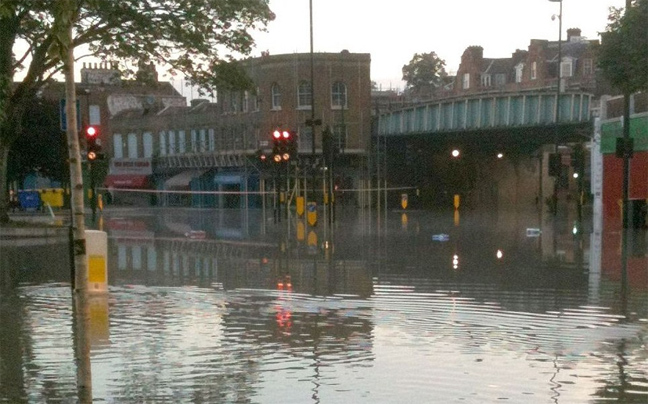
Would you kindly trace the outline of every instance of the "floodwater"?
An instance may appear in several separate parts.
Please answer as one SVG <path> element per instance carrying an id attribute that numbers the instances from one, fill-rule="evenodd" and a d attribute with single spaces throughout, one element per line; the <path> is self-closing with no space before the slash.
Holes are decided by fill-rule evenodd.
<path id="1" fill-rule="evenodd" d="M 331 229 L 322 217 L 313 229 L 304 220 L 282 219 L 280 223 L 258 211 L 170 210 L 114 210 L 105 212 L 96 225 L 108 233 L 109 295 L 90 299 L 87 335 L 94 403 L 500 403 L 648 403 L 648 256 L 645 229 L 631 232 L 626 289 L 621 287 L 620 233 L 593 230 L 591 225 L 581 225 L 570 217 L 539 217 L 539 213 L 412 212 L 368 212 L 340 209 Z M 77 367 L 68 257 L 66 243 L 20 246 L 1 240 L 0 249 L 0 403 L 77 403 Z"/>

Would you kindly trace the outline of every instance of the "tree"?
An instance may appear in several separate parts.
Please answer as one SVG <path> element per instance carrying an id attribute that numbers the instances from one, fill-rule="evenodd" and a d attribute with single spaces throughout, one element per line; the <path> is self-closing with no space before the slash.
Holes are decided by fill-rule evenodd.
<path id="1" fill-rule="evenodd" d="M 67 165 L 65 163 L 67 159 L 67 148 L 65 137 L 60 131 L 59 114 L 59 102 L 39 97 L 29 100 L 21 125 L 22 129 L 9 153 L 7 175 L 9 182 L 22 178 L 26 175 L 37 171 L 45 176 L 64 183 L 68 181 Z"/>
<path id="2" fill-rule="evenodd" d="M 622 13 L 623 9 L 617 8 L 610 8 L 611 12 L 608 18 L 609 22 L 606 31 L 601 34 L 602 40 L 599 52 L 598 62 L 604 76 L 613 85 L 624 93 L 631 93 L 648 90 L 648 75 L 645 70 L 648 65 L 648 31 L 645 26 L 648 19 L 648 0 L 635 0 L 632 6 Z"/>
<path id="3" fill-rule="evenodd" d="M 119 0 L 76 0 L 70 2 L 77 10 L 71 10 L 75 15 L 73 45 L 75 49 L 88 49 L 86 53 L 75 58 L 93 56 L 105 61 L 117 62 L 125 77 L 132 77 L 135 72 L 129 66 L 152 62 L 167 67 L 172 74 L 182 73 L 195 85 L 209 91 L 219 86 L 227 88 L 247 88 L 250 83 L 243 71 L 234 61 L 236 57 L 249 54 L 254 44 L 253 30 L 265 30 L 266 24 L 274 18 L 266 0 L 242 0 L 232 1 L 210 0 Z M 61 40 L 61 31 L 55 22 L 56 0 L 10 0 L 0 2 L 0 223 L 8 221 L 7 208 L 7 157 L 9 151 L 21 132 L 21 122 L 30 99 L 54 76 L 62 71 L 63 63 L 57 47 Z M 25 78 L 14 84 L 14 76 L 20 72 Z"/>
<path id="4" fill-rule="evenodd" d="M 402 69 L 403 79 L 407 85 L 407 89 L 419 95 L 424 94 L 431 94 L 433 90 L 443 85 L 448 75 L 445 69 L 445 61 L 437 56 L 435 52 L 427 53 L 416 53 L 408 64 L 404 65 Z"/>

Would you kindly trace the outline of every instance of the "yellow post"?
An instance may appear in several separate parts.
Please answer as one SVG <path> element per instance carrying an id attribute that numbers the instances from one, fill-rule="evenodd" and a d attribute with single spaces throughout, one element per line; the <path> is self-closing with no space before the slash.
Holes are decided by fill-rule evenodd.
<path id="1" fill-rule="evenodd" d="M 296 199 L 296 213 L 300 216 L 302 216 L 304 212 L 305 208 L 305 200 L 303 196 L 298 196 Z"/>
<path id="2" fill-rule="evenodd" d="M 455 209 L 459 209 L 460 203 L 460 196 L 459 194 L 455 194 L 454 197 L 454 205 Z"/>
<path id="3" fill-rule="evenodd" d="M 314 202 L 309 202 L 307 208 L 307 220 L 310 226 L 314 227 L 317 223 L 317 204 Z"/>

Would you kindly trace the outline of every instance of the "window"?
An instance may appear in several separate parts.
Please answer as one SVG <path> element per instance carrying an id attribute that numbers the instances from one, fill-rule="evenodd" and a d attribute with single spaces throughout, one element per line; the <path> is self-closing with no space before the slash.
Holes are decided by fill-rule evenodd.
<path id="1" fill-rule="evenodd" d="M 138 158 L 138 141 L 137 134 L 133 133 L 129 133 L 131 134 L 128 134 L 128 143 L 127 147 L 128 151 L 128 158 Z"/>
<path id="2" fill-rule="evenodd" d="M 175 132 L 173 131 L 168 131 L 168 154 L 171 155 L 175 155 L 177 151 L 176 142 Z"/>
<path id="3" fill-rule="evenodd" d="M 572 61 L 570 60 L 564 60 L 561 62 L 560 69 L 560 77 L 571 77 L 572 75 Z"/>
<path id="4" fill-rule="evenodd" d="M 261 88 L 257 87 L 254 99 L 255 105 L 255 111 L 260 111 L 261 107 L 261 96 L 260 89 Z"/>
<path id="5" fill-rule="evenodd" d="M 191 151 L 192 153 L 196 153 L 198 150 L 198 142 L 197 131 L 195 130 L 191 130 Z"/>
<path id="6" fill-rule="evenodd" d="M 489 74 L 483 74 L 481 77 L 481 83 L 482 87 L 490 87 L 491 85 L 491 75 Z"/>
<path id="7" fill-rule="evenodd" d="M 531 66 L 531 80 L 536 80 L 537 78 L 537 63 L 538 62 L 534 61 Z"/>
<path id="8" fill-rule="evenodd" d="M 521 63 L 515 66 L 515 82 L 517 83 L 521 83 L 522 81 L 524 66 L 524 65 L 525 64 Z"/>
<path id="9" fill-rule="evenodd" d="M 178 152 L 182 154 L 187 152 L 186 151 L 186 134 L 184 130 L 180 130 L 178 133 Z"/>
<path id="10" fill-rule="evenodd" d="M 312 150 L 313 137 L 312 134 L 312 126 L 302 126 L 299 133 L 298 140 L 298 150 L 301 152 L 311 152 Z"/>
<path id="11" fill-rule="evenodd" d="M 495 84 L 498 86 L 502 86 L 506 84 L 506 74 L 500 73 L 495 75 Z"/>
<path id="12" fill-rule="evenodd" d="M 248 112 L 249 111 L 250 95 L 248 91 L 245 91 L 243 95 L 242 111 L 244 112 Z"/>
<path id="13" fill-rule="evenodd" d="M 332 84 L 331 97 L 332 108 L 338 109 L 347 108 L 347 89 L 345 84 L 341 82 L 336 82 Z"/>
<path id="14" fill-rule="evenodd" d="M 584 59 L 583 62 L 583 74 L 584 76 L 588 76 L 593 74 L 593 60 L 591 59 Z"/>
<path id="15" fill-rule="evenodd" d="M 272 108 L 274 110 L 280 110 L 281 108 L 281 93 L 280 86 L 276 83 L 274 83 L 271 88 Z"/>
<path id="16" fill-rule="evenodd" d="M 114 158 L 119 159 L 123 158 L 123 142 L 122 135 L 120 134 L 114 134 L 113 137 L 113 146 Z"/>
<path id="17" fill-rule="evenodd" d="M 462 88 L 465 89 L 469 89 L 470 87 L 470 73 L 464 73 L 462 77 Z"/>
<path id="18" fill-rule="evenodd" d="M 215 149 L 215 136 L 214 129 L 209 129 L 208 132 L 209 145 L 208 150 L 210 151 L 214 151 Z"/>
<path id="19" fill-rule="evenodd" d="M 144 157 L 147 158 L 151 158 L 153 155 L 153 136 L 151 132 L 145 132 L 143 135 L 143 147 Z"/>
<path id="20" fill-rule="evenodd" d="M 333 134 L 335 142 L 335 146 L 341 151 L 346 148 L 348 132 L 347 131 L 347 126 L 343 124 L 333 125 Z"/>
<path id="21" fill-rule="evenodd" d="M 167 151 L 166 134 L 164 131 L 160 131 L 162 132 L 159 132 L 159 144 L 160 156 L 165 156 L 167 155 Z"/>
<path id="22" fill-rule="evenodd" d="M 239 93 L 235 91 L 231 91 L 233 92 L 230 92 L 230 112 L 237 112 L 239 107 Z"/>
<path id="23" fill-rule="evenodd" d="M 206 130 L 204 129 L 200 129 L 199 133 L 200 137 L 199 150 L 201 152 L 205 152 L 207 149 L 207 139 Z"/>
<path id="24" fill-rule="evenodd" d="M 303 81 L 299 83 L 298 92 L 298 109 L 307 109 L 311 108 L 311 102 L 312 90 L 311 85 L 308 81 Z"/>

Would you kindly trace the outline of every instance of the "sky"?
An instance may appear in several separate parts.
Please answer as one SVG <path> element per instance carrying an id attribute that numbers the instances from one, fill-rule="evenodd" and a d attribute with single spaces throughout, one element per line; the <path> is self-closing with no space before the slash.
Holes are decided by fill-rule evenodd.
<path id="1" fill-rule="evenodd" d="M 455 0 L 445 1 L 423 0 L 312 0 L 313 14 L 313 52 L 339 52 L 345 49 L 353 53 L 371 53 L 371 77 L 382 89 L 395 88 L 403 89 L 402 68 L 417 53 L 433 52 L 446 61 L 446 70 L 451 73 L 456 72 L 463 52 L 468 46 L 478 45 L 484 47 L 484 57 L 493 58 L 509 57 L 517 49 L 527 49 L 531 39 L 558 40 L 560 3 L 547 0 Z M 269 0 L 270 7 L 277 18 L 267 26 L 268 32 L 254 34 L 257 45 L 251 56 L 260 56 L 262 51 L 269 51 L 271 55 L 310 52 L 309 0 Z M 565 41 L 567 28 L 580 28 L 587 39 L 599 39 L 598 33 L 605 30 L 610 6 L 625 7 L 625 0 L 563 0 L 562 37 Z"/>

